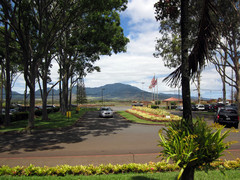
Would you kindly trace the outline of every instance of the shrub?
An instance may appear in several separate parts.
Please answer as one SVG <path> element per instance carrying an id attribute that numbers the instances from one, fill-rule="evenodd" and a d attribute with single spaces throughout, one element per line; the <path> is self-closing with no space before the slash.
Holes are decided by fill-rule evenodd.
<path id="1" fill-rule="evenodd" d="M 155 105 L 151 105 L 151 108 L 154 109 L 159 109 L 159 106 Z"/>
<path id="2" fill-rule="evenodd" d="M 224 150 L 228 149 L 231 143 L 226 143 L 222 141 L 227 137 L 227 136 L 230 131 L 226 131 L 222 134 L 221 132 L 224 127 L 221 127 L 215 131 L 212 130 L 212 128 L 208 127 L 205 121 L 198 119 L 191 129 L 188 124 L 184 120 L 173 122 L 171 123 L 169 128 L 164 130 L 166 133 L 166 139 L 161 131 L 159 131 L 159 135 L 161 140 L 158 146 L 162 146 L 164 149 L 161 151 L 164 158 L 167 158 L 167 162 L 171 158 L 176 164 L 180 166 L 181 170 L 178 178 L 180 178 L 185 168 L 190 167 L 194 169 L 200 166 L 203 166 L 207 168 L 210 167 L 210 163 L 222 156 Z"/>
<path id="3" fill-rule="evenodd" d="M 145 173 L 162 172 L 166 172 L 175 171 L 179 170 L 179 166 L 176 164 L 170 164 L 165 161 L 155 163 L 151 162 L 144 164 L 138 164 L 134 163 L 119 165 L 120 164 L 114 165 L 110 164 L 104 165 L 102 164 L 98 166 L 89 165 L 87 166 L 80 165 L 78 166 L 60 165 L 62 166 L 50 167 L 46 166 L 42 167 L 31 165 L 27 167 L 23 166 L 18 166 L 10 168 L 9 166 L 0 166 L 0 176 L 8 175 L 15 176 L 55 176 L 78 175 L 94 175 L 109 174 L 132 173 Z M 236 170 L 240 168 L 240 158 L 232 161 L 222 161 L 220 160 L 210 163 L 210 167 L 213 169 L 232 169 Z M 203 169 L 200 166 L 199 169 Z"/>
<path id="4" fill-rule="evenodd" d="M 35 111 L 35 115 L 38 116 L 42 116 L 42 110 L 40 109 L 36 110 Z"/>
<path id="5" fill-rule="evenodd" d="M 28 119 L 28 112 L 17 112 L 13 114 L 10 114 L 10 116 L 11 122 L 24 120 Z M 3 124 L 5 117 L 5 115 L 1 115 L 3 116 L 0 116 L 0 124 Z"/>
<path id="6" fill-rule="evenodd" d="M 29 113 L 27 112 L 18 112 L 14 114 L 13 115 L 16 121 L 23 120 L 29 119 L 28 118 Z"/>

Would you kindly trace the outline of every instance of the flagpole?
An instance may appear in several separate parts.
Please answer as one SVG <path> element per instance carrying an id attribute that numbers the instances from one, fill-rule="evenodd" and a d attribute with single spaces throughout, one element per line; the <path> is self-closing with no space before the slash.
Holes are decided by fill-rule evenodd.
<path id="1" fill-rule="evenodd" d="M 157 106 L 158 104 L 158 77 L 156 81 L 157 81 Z"/>

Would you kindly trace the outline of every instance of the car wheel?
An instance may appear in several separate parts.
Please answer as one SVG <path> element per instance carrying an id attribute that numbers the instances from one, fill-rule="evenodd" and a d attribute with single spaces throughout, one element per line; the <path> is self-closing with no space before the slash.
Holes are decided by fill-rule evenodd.
<path id="1" fill-rule="evenodd" d="M 237 124 L 233 126 L 236 128 L 234 129 L 238 129 L 238 124 Z"/>

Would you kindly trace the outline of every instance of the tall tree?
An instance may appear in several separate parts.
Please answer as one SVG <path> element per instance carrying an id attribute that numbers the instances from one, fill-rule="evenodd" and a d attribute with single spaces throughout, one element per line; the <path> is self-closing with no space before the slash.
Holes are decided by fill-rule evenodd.
<path id="1" fill-rule="evenodd" d="M 125 36 L 124 38 L 123 30 L 120 24 L 120 20 L 119 11 L 124 10 L 121 6 L 117 7 L 114 7 L 115 1 L 108 4 L 112 5 L 103 10 L 102 7 L 95 7 L 99 11 L 93 11 L 85 16 L 84 19 L 79 19 L 79 21 L 61 37 L 59 44 L 58 55 L 58 61 L 60 66 L 60 73 L 62 74 L 61 101 L 61 110 L 63 114 L 68 110 L 69 106 L 68 102 L 69 98 L 68 90 L 69 86 L 68 83 L 76 67 L 80 67 L 79 71 L 84 75 L 85 71 L 90 72 L 94 70 L 99 70 L 99 68 L 94 66 L 95 61 L 100 59 L 100 56 L 105 55 L 109 55 L 109 56 L 113 53 L 126 52 L 126 45 L 129 41 Z"/>
<path id="2" fill-rule="evenodd" d="M 12 95 L 12 86 L 14 83 L 16 76 L 17 73 L 20 72 L 19 65 L 20 59 L 21 61 L 21 56 L 18 55 L 19 51 L 19 48 L 14 40 L 14 34 L 11 29 L 11 27 L 7 24 L 9 23 L 4 23 L 2 28 L 1 26 L 0 31 L 0 39 L 1 45 L 0 49 L 1 57 L 1 104 L 2 106 L 3 99 L 3 86 L 5 89 L 4 88 L 5 102 L 5 117 L 4 124 L 8 126 L 9 124 L 10 126 L 10 110 Z M 2 107 L 1 108 L 0 107 L 2 113 Z"/>
<path id="3" fill-rule="evenodd" d="M 173 73 L 168 76 L 167 80 L 170 84 L 175 86 L 181 81 L 183 101 L 183 119 L 186 123 L 190 131 L 193 129 L 192 115 L 191 110 L 190 83 L 190 79 L 196 74 L 198 70 L 202 68 L 204 64 L 204 61 L 212 44 L 213 39 L 215 32 L 215 28 L 214 24 L 210 15 L 213 9 L 210 0 L 206 0 L 202 1 L 202 6 L 198 6 L 203 10 L 199 16 L 200 21 L 196 40 L 189 56 L 188 53 L 190 50 L 189 35 L 189 31 L 191 24 L 189 12 L 189 6 L 191 1 L 185 0 L 181 0 L 181 3 L 179 7 L 179 1 L 164 1 L 160 0 L 159 2 L 155 4 L 156 12 L 157 16 L 156 17 L 157 20 L 167 20 L 165 19 L 176 20 L 180 14 L 181 40 L 181 64 Z M 182 176 L 182 179 L 194 179 L 194 173 L 195 167 L 189 163 L 184 169 Z M 181 14 L 177 11 L 179 9 Z"/>
<path id="4" fill-rule="evenodd" d="M 240 115 L 240 58 L 239 54 L 240 40 L 240 33 L 239 29 L 240 25 L 240 7 L 239 0 L 233 0 L 223 1 L 224 0 L 220 1 L 218 9 L 219 9 L 219 22 L 221 30 L 221 33 L 219 37 L 218 44 L 218 48 L 216 53 L 220 58 L 216 59 L 215 64 L 217 64 L 221 73 L 223 73 L 225 83 L 226 83 L 231 86 L 233 86 L 236 90 L 236 99 L 238 106 L 238 112 Z M 231 76 L 231 70 L 233 72 L 234 72 L 234 77 Z M 223 58 L 224 59 L 222 62 L 221 58 Z M 225 71 L 225 69 L 230 71 Z"/>

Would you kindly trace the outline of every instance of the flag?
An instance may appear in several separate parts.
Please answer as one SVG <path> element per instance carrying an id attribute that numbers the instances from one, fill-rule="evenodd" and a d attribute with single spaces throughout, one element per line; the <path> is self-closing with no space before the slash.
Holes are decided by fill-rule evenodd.
<path id="1" fill-rule="evenodd" d="M 157 79 L 155 79 L 154 84 L 154 88 L 157 84 Z"/>
<path id="2" fill-rule="evenodd" d="M 153 78 L 151 81 L 151 86 L 154 87 L 155 79 L 155 74 Z"/>
<path id="3" fill-rule="evenodd" d="M 157 85 L 157 79 L 155 78 L 155 74 L 152 80 L 151 81 L 151 85 L 150 83 L 149 89 L 153 88 L 154 87 Z M 152 88 L 150 88 L 150 87 L 151 87 Z"/>

